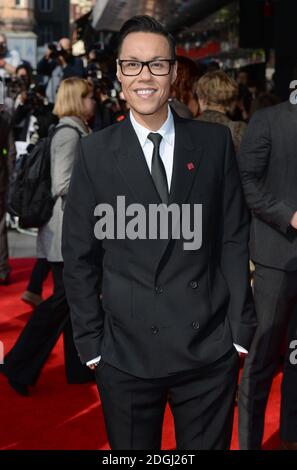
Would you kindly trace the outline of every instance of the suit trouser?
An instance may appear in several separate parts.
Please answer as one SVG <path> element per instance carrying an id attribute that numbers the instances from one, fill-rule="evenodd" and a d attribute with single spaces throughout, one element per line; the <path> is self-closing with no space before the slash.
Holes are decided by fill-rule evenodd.
<path id="1" fill-rule="evenodd" d="M 256 263 L 254 277 L 254 296 L 258 322 L 258 326 L 248 356 L 246 357 L 239 389 L 239 441 L 241 449 L 260 449 L 263 436 L 265 411 L 274 375 L 279 365 L 282 343 L 286 341 L 287 351 L 286 355 L 282 388 L 281 427 L 281 438 L 290 441 L 297 441 L 297 366 L 290 365 L 289 358 L 291 340 L 297 339 L 296 333 L 297 315 L 297 272 L 288 272 L 262 266 Z"/>
<path id="2" fill-rule="evenodd" d="M 51 269 L 50 264 L 46 258 L 38 258 L 35 263 L 31 273 L 30 280 L 28 284 L 27 289 L 28 291 L 38 295 L 42 295 L 43 285 Z"/>
<path id="3" fill-rule="evenodd" d="M 5 278 L 10 271 L 8 263 L 8 246 L 7 235 L 6 222 L 5 199 L 5 193 L 0 192 L 0 277 Z"/>
<path id="4" fill-rule="evenodd" d="M 65 294 L 63 278 L 63 263 L 50 263 L 54 282 L 54 288 L 53 295 L 39 305 L 33 312 L 30 318 L 10 352 L 4 357 L 4 369 L 7 377 L 26 385 L 31 385 L 36 382 L 47 359 L 62 332 L 64 333 L 64 342 L 65 364 L 66 376 L 69 383 L 82 383 L 94 379 L 94 373 L 80 362 L 79 358 L 74 345 L 72 329 L 69 309 Z"/>
<path id="5" fill-rule="evenodd" d="M 206 367 L 160 378 L 150 379 L 138 378 L 120 370 L 101 360 L 96 370 L 97 384 L 101 400 L 109 443 L 112 450 L 159 450 L 161 446 L 162 427 L 166 403 L 169 403 L 174 419 L 176 442 L 177 449 L 228 449 L 231 441 L 234 405 L 234 399 L 238 375 L 239 363 L 239 355 L 233 347 L 228 353 L 214 363 Z"/>

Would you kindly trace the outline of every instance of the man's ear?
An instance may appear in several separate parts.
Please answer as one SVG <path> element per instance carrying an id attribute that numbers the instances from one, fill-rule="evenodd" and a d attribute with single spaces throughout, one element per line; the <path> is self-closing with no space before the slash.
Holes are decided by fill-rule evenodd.
<path id="1" fill-rule="evenodd" d="M 120 67 L 117 62 L 117 69 L 116 76 L 119 82 L 121 83 L 121 80 Z"/>
<path id="2" fill-rule="evenodd" d="M 178 63 L 176 62 L 173 67 L 173 71 L 172 76 L 171 83 L 172 85 L 175 81 L 177 77 L 177 73 Z"/>

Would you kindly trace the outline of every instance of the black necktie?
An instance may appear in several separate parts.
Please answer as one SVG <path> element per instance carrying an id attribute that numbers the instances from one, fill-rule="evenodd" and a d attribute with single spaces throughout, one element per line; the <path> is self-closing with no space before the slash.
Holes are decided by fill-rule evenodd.
<path id="1" fill-rule="evenodd" d="M 168 188 L 167 178 L 165 168 L 160 155 L 159 151 L 160 143 L 162 139 L 161 135 L 157 133 L 151 133 L 146 137 L 154 144 L 154 148 L 152 157 L 151 174 L 155 185 L 158 192 L 163 203 L 167 204 L 169 195 Z"/>

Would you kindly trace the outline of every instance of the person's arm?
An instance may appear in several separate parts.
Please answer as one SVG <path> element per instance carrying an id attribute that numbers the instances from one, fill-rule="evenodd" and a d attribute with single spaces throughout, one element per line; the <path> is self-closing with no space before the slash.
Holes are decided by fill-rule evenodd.
<path id="1" fill-rule="evenodd" d="M 16 73 L 16 69 L 21 62 L 20 56 L 18 52 L 14 50 L 13 51 L 9 51 L 6 56 L 5 58 L 0 59 L 0 67 L 4 68 L 6 72 L 10 75 L 14 75 Z"/>
<path id="2" fill-rule="evenodd" d="M 51 164 L 52 186 L 52 192 L 53 196 L 58 197 L 66 196 L 68 191 L 71 175 L 79 141 L 79 134 L 75 129 L 67 128 L 62 128 L 61 130 L 57 130 L 53 138 L 51 146 Z"/>
<path id="3" fill-rule="evenodd" d="M 37 67 L 37 73 L 40 75 L 51 76 L 53 71 L 57 65 L 57 64 L 56 60 L 49 59 L 47 55 L 46 55 L 38 62 Z"/>
<path id="4" fill-rule="evenodd" d="M 0 67 L 4 68 L 5 71 L 10 75 L 14 75 L 16 72 L 16 67 L 15 67 L 7 62 L 6 63 L 5 59 L 1 59 L 0 62 Z"/>
<path id="5" fill-rule="evenodd" d="M 250 282 L 249 269 L 249 251 L 248 247 L 249 231 L 249 217 L 243 195 L 237 164 L 235 158 L 234 148 L 230 132 L 226 128 L 225 167 L 223 194 L 223 202 L 221 235 L 221 257 L 220 261 L 222 272 L 229 288 L 230 296 L 228 311 L 228 317 L 230 324 L 234 343 L 248 350 L 256 329 L 257 322 Z"/>
<path id="6" fill-rule="evenodd" d="M 240 147 L 238 158 L 239 167 L 242 184 L 247 204 L 253 214 L 282 232 L 287 233 L 292 218 L 297 208 L 297 207 L 291 207 L 284 201 L 277 199 L 263 184 L 263 179 L 269 163 L 271 148 L 271 139 L 269 123 L 264 113 L 258 111 L 253 116 L 248 126 Z"/>
<path id="7" fill-rule="evenodd" d="M 70 307 L 75 343 L 82 363 L 86 364 L 101 355 L 101 350 L 103 337 L 104 315 L 99 298 L 101 282 L 102 244 L 94 235 L 94 228 L 96 221 L 94 214 L 96 199 L 87 167 L 81 142 L 79 154 L 75 161 L 68 193 L 63 220 L 62 249 L 64 264 L 64 280 L 67 299 Z"/>

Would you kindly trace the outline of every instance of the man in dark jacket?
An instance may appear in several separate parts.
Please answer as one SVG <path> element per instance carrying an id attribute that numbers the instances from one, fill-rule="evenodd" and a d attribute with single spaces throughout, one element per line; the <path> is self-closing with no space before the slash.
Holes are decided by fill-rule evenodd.
<path id="1" fill-rule="evenodd" d="M 9 178 L 14 165 L 15 157 L 16 153 L 10 123 L 9 115 L 2 109 L 0 109 L 0 284 L 7 284 L 9 280 L 8 249 L 6 226 L 6 218 L 5 201 Z"/>
<path id="2" fill-rule="evenodd" d="M 255 304 L 258 320 L 258 327 L 247 358 L 246 358 L 240 386 L 239 401 L 239 434 L 240 448 L 244 450 L 260 449 L 263 435 L 265 410 L 274 374 L 279 364 L 282 344 L 287 337 L 286 355 L 282 388 L 281 421 L 280 430 L 284 448 L 297 449 L 297 369 L 292 348 L 296 348 L 297 330 L 297 106 L 287 101 L 278 105 L 257 111 L 252 117 L 242 142 L 238 158 L 242 182 L 247 203 L 252 212 L 251 236 L 250 240 L 251 258 L 255 264 L 254 285 Z"/>
<path id="3" fill-rule="evenodd" d="M 176 77 L 177 70 L 174 43 L 171 37 L 153 17 L 142 16 L 129 19 L 121 29 L 117 74 L 131 111 L 125 120 L 81 140 L 80 155 L 75 162 L 64 214 L 63 241 L 64 277 L 67 296 L 71 309 L 75 342 L 82 362 L 94 368 L 111 449 L 160 449 L 164 411 L 168 399 L 174 417 L 177 449 L 228 449 L 230 444 L 239 359 L 234 343 L 248 350 L 254 333 L 255 318 L 248 271 L 248 215 L 244 201 L 230 131 L 224 126 L 180 118 L 168 105 L 170 87 Z M 167 233 L 157 231 L 149 212 L 157 207 L 165 217 L 167 209 L 188 212 L 188 223 L 194 222 L 194 246 L 186 247 L 187 233 L 178 236 L 176 229 L 179 225 L 176 219 Z M 115 210 L 117 234 L 100 238 L 100 221 L 96 216 L 106 205 L 112 225 Z M 145 216 L 137 223 L 129 218 L 139 210 Z M 202 207 L 202 221 L 192 217 Z M 129 221 L 123 220 L 123 197 Z M 98 296 L 102 279 L 102 303 Z M 182 225 L 186 221 L 182 212 Z"/>

